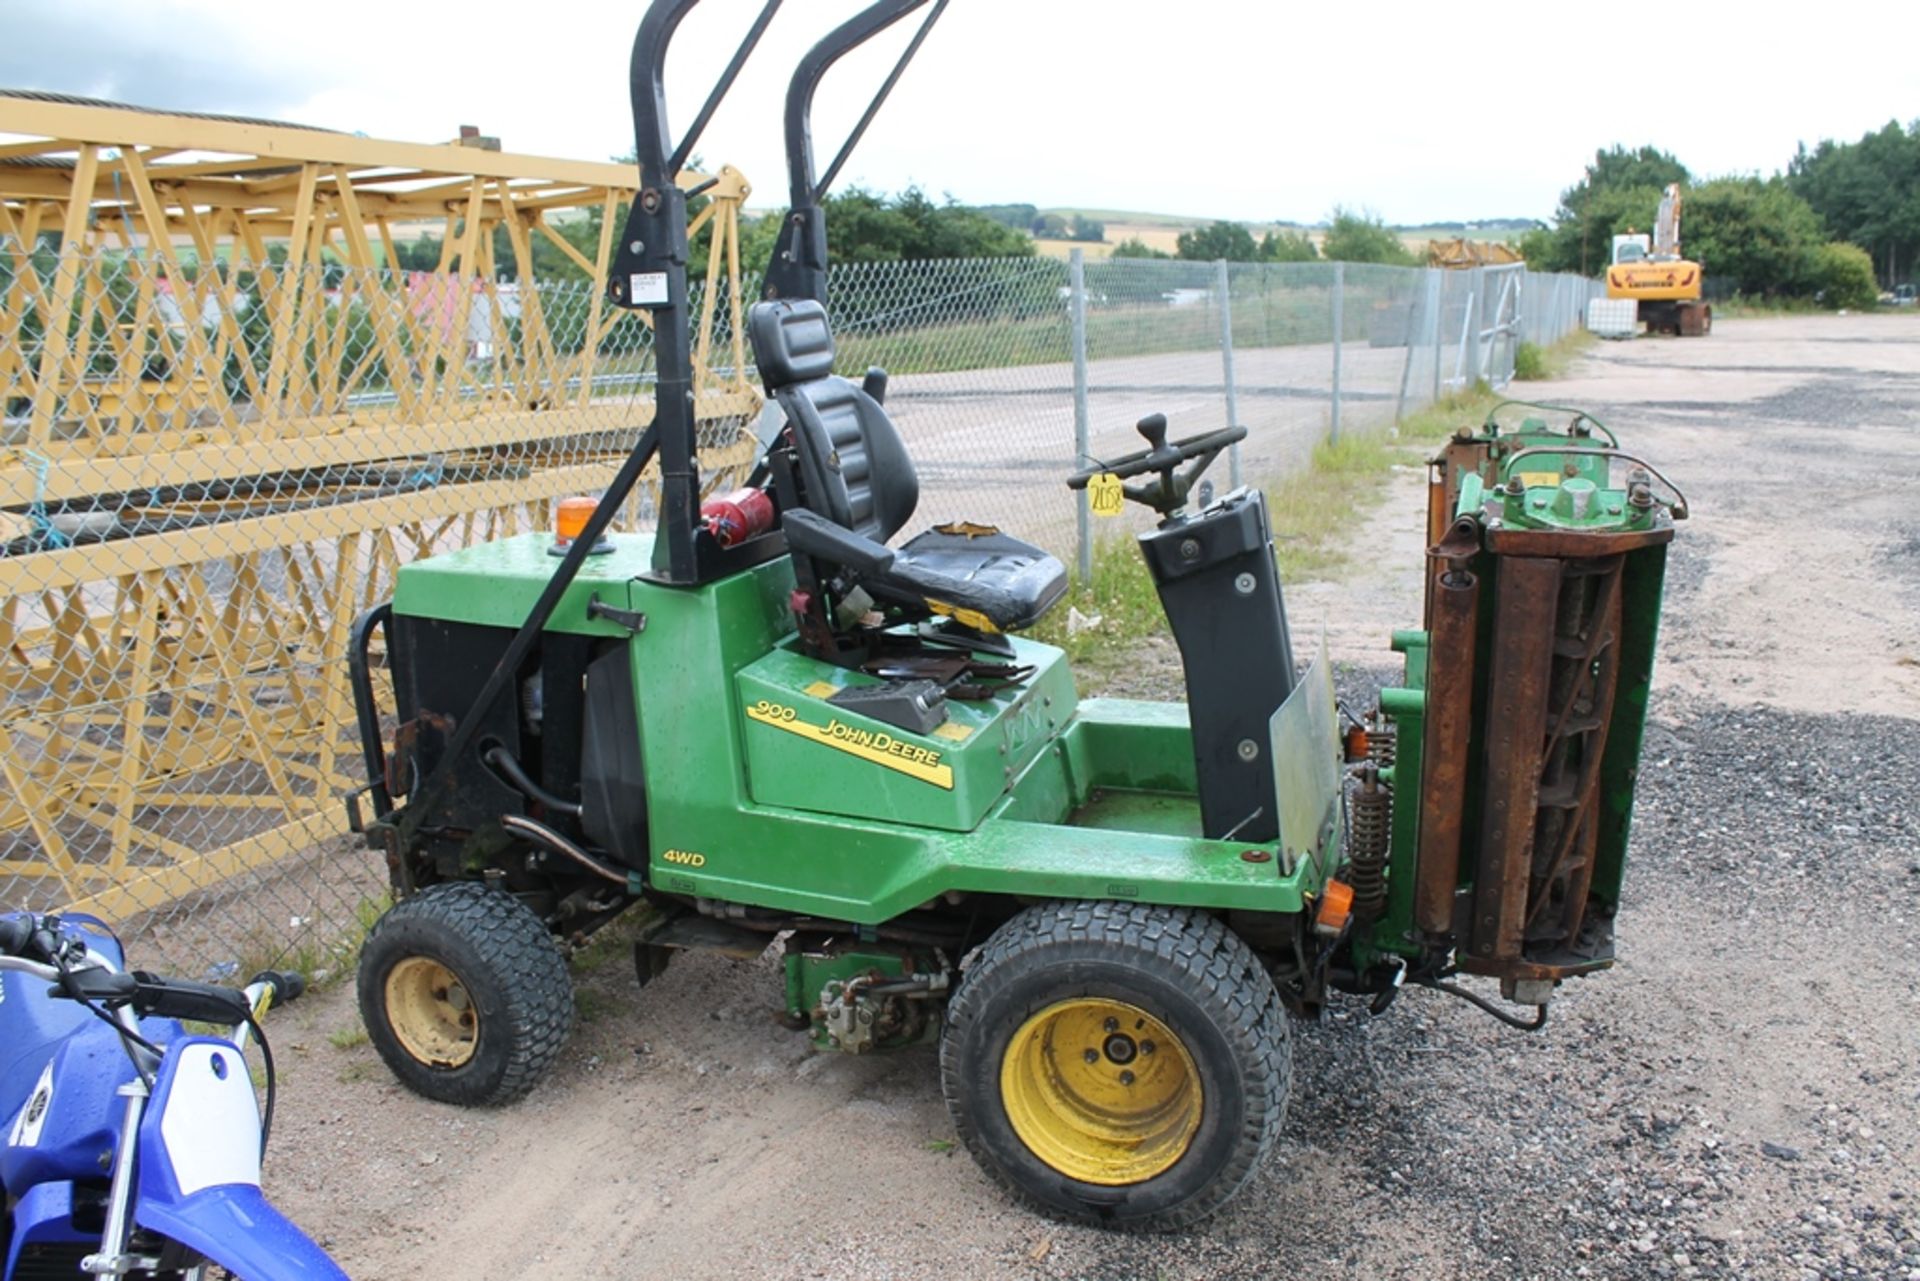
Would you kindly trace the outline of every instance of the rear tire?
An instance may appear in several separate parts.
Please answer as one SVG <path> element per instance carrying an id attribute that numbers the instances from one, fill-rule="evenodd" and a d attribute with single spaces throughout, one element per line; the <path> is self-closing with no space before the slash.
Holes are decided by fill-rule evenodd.
<path id="1" fill-rule="evenodd" d="M 397 904 L 380 919 L 361 950 L 356 991 L 368 1036 L 397 1078 L 411 1090 L 436 1101 L 469 1106 L 506 1104 L 525 1096 L 557 1058 L 570 1030 L 574 1005 L 566 963 L 540 919 L 520 901 L 480 881 L 437 884 Z"/>
<path id="2" fill-rule="evenodd" d="M 1246 944 L 1215 918 L 1198 910 L 1107 902 L 1065 902 L 1025 910 L 993 934 L 965 975 L 949 1007 L 941 1045 L 942 1086 L 956 1130 L 982 1168 L 1001 1186 L 1062 1217 L 1114 1227 L 1161 1231 L 1187 1227 L 1213 1214 L 1246 1183 L 1271 1150 L 1282 1124 L 1290 1079 L 1289 1028 L 1273 984 Z"/>

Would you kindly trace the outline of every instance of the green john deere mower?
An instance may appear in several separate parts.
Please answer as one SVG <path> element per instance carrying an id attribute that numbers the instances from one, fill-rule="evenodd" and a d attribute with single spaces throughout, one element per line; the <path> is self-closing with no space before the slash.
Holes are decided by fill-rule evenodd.
<path id="1" fill-rule="evenodd" d="M 913 533 L 916 473 L 884 406 L 885 374 L 840 379 L 825 302 L 826 241 L 807 114 L 815 85 L 837 58 L 928 1 L 880 0 L 815 45 L 793 76 L 786 116 L 791 204 L 749 335 L 773 404 L 762 459 L 745 489 L 704 503 L 691 411 L 681 162 L 766 24 L 764 14 L 677 148 L 665 131 L 660 71 L 674 28 L 696 0 L 655 0 L 634 42 L 633 93 L 642 188 L 624 231 L 610 300 L 652 312 L 658 373 L 657 417 L 591 511 L 562 505 L 559 530 L 441 554 L 402 568 L 393 600 L 358 621 L 350 653 L 369 784 L 353 804 L 356 828 L 386 857 L 396 901 L 365 942 L 357 989 L 371 1039 L 408 1087 L 450 1103 L 501 1104 L 529 1091 L 561 1050 L 573 1012 L 562 949 L 635 908 L 645 910 L 635 957 L 643 985 L 687 949 L 784 958 L 784 1023 L 824 1052 L 862 1054 L 937 1042 L 943 1087 L 959 1136 L 996 1181 L 1057 1213 L 1118 1226 L 1179 1227 L 1217 1210 L 1253 1173 L 1279 1133 L 1289 1086 L 1289 1018 L 1316 1016 L 1332 990 L 1368 994 L 1382 1011 L 1407 983 L 1454 991 L 1516 1026 L 1539 1027 L 1558 981 L 1609 965 L 1667 550 L 1683 502 L 1587 416 L 1569 411 L 1462 431 L 1434 461 L 1427 619 L 1394 637 L 1406 682 L 1344 728 L 1325 659 L 1297 669 L 1260 492 L 1210 493 L 1199 475 L 1244 429 L 1172 441 L 1158 415 L 1141 423 L 1143 450 L 1065 479 L 1114 486 L 1160 516 L 1140 541 L 1184 663 L 1185 705 L 1081 697 L 1061 652 L 1020 637 L 1066 590 L 1060 562 L 1003 531 L 961 521 Z M 659 463 L 658 526 L 650 533 L 609 532 L 642 469 Z M 380 665 L 391 678 L 398 727 L 387 737 L 372 683 Z M 1530 1019 L 1449 980 L 1483 974 Z"/>

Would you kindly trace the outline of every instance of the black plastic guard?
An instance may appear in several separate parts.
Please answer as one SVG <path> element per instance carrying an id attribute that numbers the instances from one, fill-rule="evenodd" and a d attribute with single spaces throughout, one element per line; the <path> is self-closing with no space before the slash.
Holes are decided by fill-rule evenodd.
<path id="1" fill-rule="evenodd" d="M 1205 836 L 1212 839 L 1237 838 L 1260 844 L 1277 838 L 1278 820 L 1268 733 L 1270 719 L 1294 686 L 1294 661 L 1263 496 L 1256 490 L 1232 492 L 1194 517 L 1173 520 L 1140 537 L 1141 546 L 1183 659 Z"/>

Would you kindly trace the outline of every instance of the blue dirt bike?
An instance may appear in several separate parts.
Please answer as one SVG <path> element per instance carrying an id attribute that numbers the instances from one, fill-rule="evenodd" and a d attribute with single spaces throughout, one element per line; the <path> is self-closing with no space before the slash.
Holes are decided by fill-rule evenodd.
<path id="1" fill-rule="evenodd" d="M 3 1281 L 98 1276 L 145 1281 L 196 1281 L 225 1274 L 253 1281 L 314 1281 L 346 1277 L 322 1249 L 268 1203 L 260 1189 L 260 1163 L 272 1117 L 274 1092 L 272 1057 L 258 1021 L 270 1005 L 296 998 L 304 984 L 298 975 L 263 972 L 243 991 L 125 970 L 123 950 L 106 925 L 92 917 L 0 913 L 0 1184 L 4 1186 Z M 244 1053 L 250 1037 L 258 1042 L 267 1081 L 264 1120 Z M 227 1036 L 191 1034 L 181 1021 L 229 1029 Z"/>

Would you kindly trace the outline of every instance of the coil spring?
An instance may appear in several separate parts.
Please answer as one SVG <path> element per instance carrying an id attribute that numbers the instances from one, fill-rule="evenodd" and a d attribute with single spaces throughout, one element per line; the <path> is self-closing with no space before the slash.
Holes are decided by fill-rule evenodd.
<path id="1" fill-rule="evenodd" d="M 1390 768 L 1395 762 L 1397 750 L 1397 725 L 1383 718 L 1368 727 L 1368 757 L 1378 769 Z"/>
<path id="2" fill-rule="evenodd" d="M 1365 920 L 1375 919 L 1384 911 L 1387 891 L 1385 877 L 1390 835 L 1392 792 L 1379 782 L 1376 770 L 1368 767 L 1350 798 L 1350 824 L 1346 879 L 1354 891 L 1353 910 L 1356 917 Z"/>

